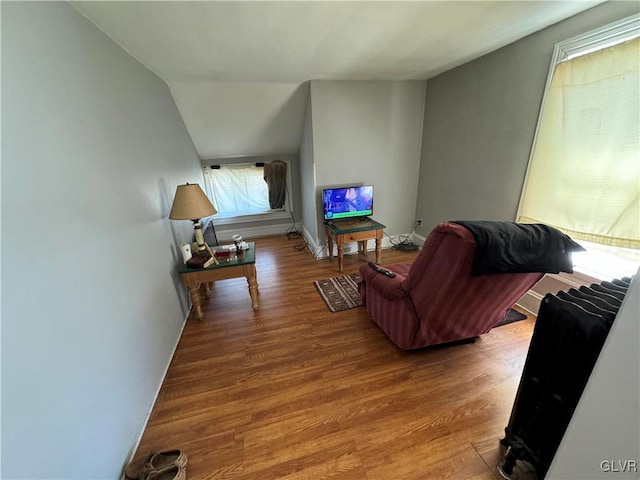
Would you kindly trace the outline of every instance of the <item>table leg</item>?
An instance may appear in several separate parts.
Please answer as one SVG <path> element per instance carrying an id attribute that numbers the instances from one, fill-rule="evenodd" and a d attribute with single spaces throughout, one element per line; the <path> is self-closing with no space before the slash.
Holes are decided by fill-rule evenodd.
<path id="1" fill-rule="evenodd" d="M 203 318 L 202 310 L 201 308 L 199 292 L 198 285 L 189 285 L 188 288 L 196 318 L 201 319 Z"/>
<path id="2" fill-rule="evenodd" d="M 344 250 L 343 243 L 339 242 L 338 242 L 337 246 L 338 262 L 338 271 L 341 272 L 343 271 L 343 258 Z"/>
<path id="3" fill-rule="evenodd" d="M 204 282 L 204 291 L 205 297 L 209 298 L 211 294 L 211 292 L 212 282 Z"/>
<path id="4" fill-rule="evenodd" d="M 331 234 L 329 233 L 327 233 L 327 244 L 329 260 L 332 261 L 333 259 L 333 239 Z"/>
<path id="5" fill-rule="evenodd" d="M 256 270 L 255 265 L 252 264 L 244 266 L 244 272 L 247 279 L 249 291 L 252 302 L 252 307 L 254 311 L 258 311 L 259 309 L 258 295 L 259 295 L 258 287 Z"/>
<path id="6" fill-rule="evenodd" d="M 380 264 L 381 262 L 381 238 L 376 237 L 375 246 L 376 260 L 376 264 Z"/>
<path id="7" fill-rule="evenodd" d="M 366 239 L 360 242 L 362 247 L 362 252 L 360 252 L 366 256 L 367 254 L 367 246 L 368 240 Z"/>

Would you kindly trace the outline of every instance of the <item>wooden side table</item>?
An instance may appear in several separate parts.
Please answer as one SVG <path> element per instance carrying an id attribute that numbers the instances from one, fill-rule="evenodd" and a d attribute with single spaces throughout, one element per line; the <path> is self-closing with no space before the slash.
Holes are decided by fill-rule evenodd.
<path id="1" fill-rule="evenodd" d="M 228 261 L 223 257 L 219 258 L 220 263 L 206 268 L 189 268 L 185 265 L 181 265 L 178 270 L 183 282 L 189 291 L 196 317 L 200 320 L 203 316 L 200 301 L 199 288 L 200 284 L 204 284 L 206 297 L 210 295 L 210 288 L 213 281 L 241 277 L 246 277 L 253 310 L 255 311 L 259 310 L 257 275 L 255 265 L 255 242 L 248 242 L 249 249 L 238 255 L 235 259 Z"/>
<path id="2" fill-rule="evenodd" d="M 358 242 L 358 250 L 366 255 L 367 251 L 367 241 L 370 239 L 375 239 L 376 264 L 381 262 L 381 246 L 385 225 L 377 222 L 371 219 L 342 219 L 326 222 L 326 229 L 329 254 L 329 259 L 333 261 L 333 242 L 337 245 L 338 268 L 339 273 L 343 271 L 344 242 Z"/>

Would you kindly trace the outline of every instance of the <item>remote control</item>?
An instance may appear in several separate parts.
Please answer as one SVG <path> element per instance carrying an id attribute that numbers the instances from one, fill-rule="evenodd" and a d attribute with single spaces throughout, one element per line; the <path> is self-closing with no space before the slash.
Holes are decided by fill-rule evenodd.
<path id="1" fill-rule="evenodd" d="M 389 277 L 389 278 L 393 278 L 397 275 L 396 274 L 388 270 L 382 268 L 373 262 L 368 262 L 369 266 L 376 271 Z"/>

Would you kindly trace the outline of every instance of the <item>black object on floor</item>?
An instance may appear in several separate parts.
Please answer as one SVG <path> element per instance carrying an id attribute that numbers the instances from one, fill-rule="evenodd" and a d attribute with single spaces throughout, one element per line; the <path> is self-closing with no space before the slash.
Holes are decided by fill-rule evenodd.
<path id="1" fill-rule="evenodd" d="M 523 320 L 527 318 L 527 315 L 525 315 L 513 309 L 510 309 L 507 315 L 504 320 L 500 322 L 493 327 L 494 328 L 512 323 Z"/>

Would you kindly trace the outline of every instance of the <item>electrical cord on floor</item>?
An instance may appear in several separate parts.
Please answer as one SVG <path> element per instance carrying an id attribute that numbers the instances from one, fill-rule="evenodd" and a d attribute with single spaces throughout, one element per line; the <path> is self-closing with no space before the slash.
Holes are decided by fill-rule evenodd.
<path id="1" fill-rule="evenodd" d="M 293 216 L 293 213 L 291 213 L 292 226 L 287 229 L 286 231 L 287 239 L 289 240 L 293 238 L 298 238 L 303 237 L 302 228 L 302 226 L 296 226 L 296 222 Z"/>
<path id="2" fill-rule="evenodd" d="M 417 222 L 413 225 L 411 234 L 390 236 L 385 231 L 384 235 L 388 237 L 393 249 L 404 252 L 413 252 L 419 250 L 419 246 L 412 241 L 415 232 L 415 228 L 420 224 Z M 298 251 L 311 253 L 317 260 L 320 254 L 328 246 L 328 242 L 318 247 L 317 251 L 313 251 L 311 247 L 307 242 L 302 232 L 302 227 L 295 227 L 295 221 L 293 226 L 289 228 L 286 232 L 288 239 L 295 238 L 301 238 L 301 241 L 295 244 L 293 248 Z"/>
<path id="3" fill-rule="evenodd" d="M 299 242 L 294 245 L 293 248 L 298 251 L 303 252 L 308 252 L 313 253 L 310 248 L 308 244 L 304 238 L 301 239 L 303 240 Z"/>
<path id="4" fill-rule="evenodd" d="M 420 224 L 417 222 L 413 225 L 411 234 L 407 235 L 400 235 L 390 236 L 385 233 L 389 238 L 393 249 L 400 251 L 407 252 L 411 252 L 416 251 L 419 249 L 418 245 L 413 242 L 413 237 L 415 233 L 415 229 Z"/>
<path id="5" fill-rule="evenodd" d="M 292 212 L 291 214 L 292 226 L 286 230 L 287 240 L 302 238 L 304 243 L 304 238 L 303 233 L 302 226 L 297 226 L 294 218 Z M 304 250 L 304 245 L 300 246 L 302 242 L 295 245 L 294 248 L 300 251 Z"/>
<path id="6" fill-rule="evenodd" d="M 295 238 L 299 238 L 303 237 L 302 231 L 300 228 L 292 227 L 286 230 L 287 239 L 290 240 Z"/>
<path id="7" fill-rule="evenodd" d="M 303 236 L 301 241 L 294 245 L 294 249 L 298 251 L 311 253 L 317 261 L 320 254 L 324 249 L 327 245 L 326 243 L 323 245 L 318 247 L 318 252 L 313 251 L 310 245 L 309 245 Z"/>
<path id="8" fill-rule="evenodd" d="M 304 236 L 302 226 L 296 226 L 295 220 L 292 214 L 292 226 L 286 230 L 287 240 L 296 239 L 301 239 L 292 247 L 296 250 L 302 252 L 309 252 L 317 259 L 322 251 L 327 247 L 327 243 L 319 247 L 317 252 L 313 251 L 311 247 L 306 240 Z"/>
<path id="9" fill-rule="evenodd" d="M 292 247 L 297 251 L 302 252 L 310 252 L 312 253 L 308 243 L 306 239 L 301 235 L 299 238 L 303 239 Z M 295 237 L 290 237 L 288 233 L 287 235 L 287 239 L 290 240 Z"/>

